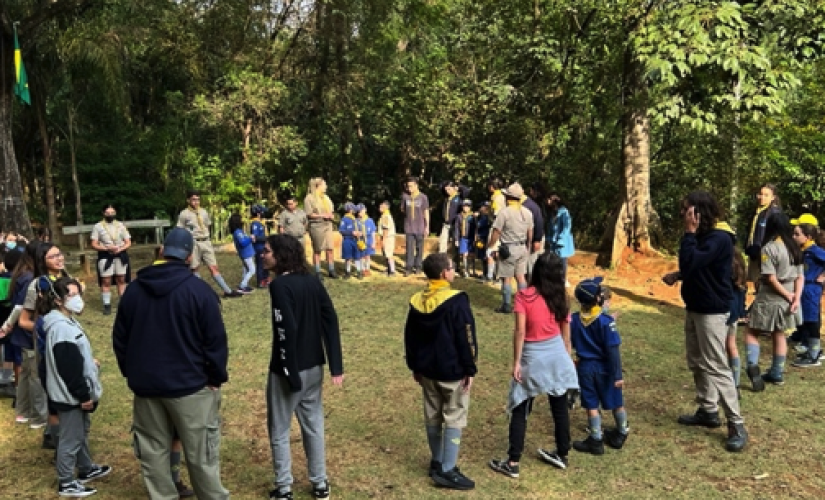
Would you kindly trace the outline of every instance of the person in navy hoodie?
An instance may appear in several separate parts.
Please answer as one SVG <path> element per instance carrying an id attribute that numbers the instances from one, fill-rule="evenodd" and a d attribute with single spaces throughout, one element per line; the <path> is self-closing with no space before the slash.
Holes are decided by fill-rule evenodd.
<path id="1" fill-rule="evenodd" d="M 191 232 L 176 227 L 166 237 L 161 251 L 162 259 L 140 270 L 135 281 L 126 290 L 118 308 L 113 329 L 113 347 L 119 368 L 134 396 L 133 413 L 134 447 L 138 450 L 144 482 L 150 499 L 177 500 L 178 492 L 169 470 L 171 442 L 176 429 L 183 444 L 190 478 L 198 499 L 227 500 L 230 494 L 222 485 L 220 477 L 220 420 L 221 386 L 227 382 L 228 344 L 218 296 L 207 283 L 197 278 L 189 269 L 194 242 Z"/>
<path id="2" fill-rule="evenodd" d="M 263 215 L 266 210 L 262 205 L 253 205 L 250 209 L 252 220 L 250 227 L 250 231 L 254 244 L 256 277 L 258 288 L 265 288 L 269 283 L 269 272 L 264 266 L 262 261 L 266 240 L 266 229 L 263 222 Z"/>
<path id="3" fill-rule="evenodd" d="M 240 214 L 231 214 L 228 224 L 238 256 L 242 262 L 244 273 L 240 284 L 237 291 L 246 294 L 253 292 L 252 288 L 248 286 L 251 279 L 256 274 L 255 255 L 255 249 L 253 243 L 253 238 L 246 234 L 243 228 L 243 224 Z"/>
<path id="4" fill-rule="evenodd" d="M 715 198 L 707 192 L 695 191 L 686 196 L 682 203 L 681 214 L 684 220 L 685 232 L 680 243 L 678 272 L 670 273 L 662 279 L 671 286 L 680 278 L 683 282 L 681 293 L 686 309 L 685 328 L 686 355 L 688 367 L 693 373 L 699 407 L 694 414 L 679 416 L 678 423 L 685 426 L 720 427 L 718 405 L 723 406 L 727 419 L 728 436 L 725 450 L 732 452 L 742 452 L 749 438 L 745 429 L 733 376 L 729 367 L 726 346 L 728 331 L 727 322 L 733 297 L 732 273 L 735 238 L 728 225 L 720 222 L 722 212 Z"/>

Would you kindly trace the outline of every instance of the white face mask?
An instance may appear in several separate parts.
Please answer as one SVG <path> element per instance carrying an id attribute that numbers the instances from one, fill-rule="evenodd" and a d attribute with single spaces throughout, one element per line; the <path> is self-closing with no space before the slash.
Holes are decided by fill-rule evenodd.
<path id="1" fill-rule="evenodd" d="M 67 300 L 64 304 L 65 309 L 74 314 L 81 314 L 84 308 L 84 303 L 83 298 L 79 295 L 75 295 Z"/>

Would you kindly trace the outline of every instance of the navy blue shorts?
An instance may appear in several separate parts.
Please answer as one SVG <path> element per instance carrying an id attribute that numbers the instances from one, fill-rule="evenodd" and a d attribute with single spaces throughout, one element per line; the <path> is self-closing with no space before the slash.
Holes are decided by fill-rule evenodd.
<path id="1" fill-rule="evenodd" d="M 581 399 L 581 406 L 586 409 L 596 409 L 601 408 L 605 410 L 613 410 L 624 406 L 622 390 L 615 387 L 613 377 L 608 373 L 595 370 L 580 370 L 578 374 L 580 387 Z"/>
<path id="2" fill-rule="evenodd" d="M 22 352 L 19 346 L 14 345 L 10 342 L 3 345 L 4 353 L 4 362 L 11 362 L 15 365 L 18 366 L 22 365 Z"/>

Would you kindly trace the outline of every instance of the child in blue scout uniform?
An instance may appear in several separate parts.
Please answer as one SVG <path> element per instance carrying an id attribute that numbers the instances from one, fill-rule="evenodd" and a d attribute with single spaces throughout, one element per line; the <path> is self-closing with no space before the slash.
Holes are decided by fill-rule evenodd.
<path id="1" fill-rule="evenodd" d="M 488 274 L 487 247 L 487 243 L 492 225 L 492 221 L 489 214 L 490 206 L 490 202 L 484 202 L 480 207 L 476 222 L 475 246 L 476 258 L 482 262 L 482 280 L 486 282 Z"/>
<path id="2" fill-rule="evenodd" d="M 375 222 L 370 218 L 368 217 L 366 208 L 364 204 L 357 205 L 359 218 L 362 224 L 364 233 L 363 241 L 364 240 L 367 246 L 363 252 L 362 263 L 362 269 L 365 276 L 371 276 L 371 256 L 375 254 L 375 236 L 377 229 Z"/>
<path id="3" fill-rule="evenodd" d="M 250 293 L 254 290 L 247 285 L 251 279 L 255 274 L 256 267 L 254 262 L 255 252 L 252 238 L 244 232 L 242 220 L 240 214 L 231 214 L 228 225 L 233 237 L 233 240 L 238 256 L 241 260 L 244 271 L 242 280 L 238 288 L 238 292 L 245 293 Z"/>
<path id="4" fill-rule="evenodd" d="M 597 277 L 584 280 L 576 287 L 575 297 L 581 306 L 581 311 L 573 315 L 571 323 L 571 343 L 576 352 L 578 360 L 577 365 L 581 395 L 581 404 L 587 410 L 590 434 L 586 440 L 573 442 L 573 448 L 578 451 L 598 455 L 604 454 L 604 440 L 612 448 L 621 449 L 626 441 L 629 429 L 622 395 L 623 379 L 619 347 L 621 342 L 614 318 L 602 313 L 603 297 L 601 283 L 603 278 Z M 605 430 L 603 439 L 600 411 L 600 407 L 606 410 L 612 410 L 617 428 Z"/>
<path id="5" fill-rule="evenodd" d="M 253 205 L 250 209 L 252 220 L 250 227 L 250 231 L 253 242 L 253 246 L 255 253 L 255 264 L 257 285 L 259 289 L 267 286 L 269 282 L 269 272 L 263 265 L 262 258 L 265 247 L 266 239 L 266 229 L 262 220 L 265 209 L 262 205 Z"/>
<path id="6" fill-rule="evenodd" d="M 454 239 L 455 243 L 458 248 L 462 264 L 462 276 L 466 278 L 469 276 L 468 256 L 473 250 L 472 246 L 475 240 L 476 222 L 472 212 L 472 200 L 463 200 L 460 213 L 454 218 Z"/>
<path id="7" fill-rule="evenodd" d="M 345 214 L 340 223 L 339 230 L 342 236 L 342 257 L 345 261 L 345 273 L 344 278 L 347 279 L 351 277 L 351 266 L 354 261 L 358 278 L 362 278 L 361 264 L 360 260 L 361 254 L 358 248 L 358 240 L 362 235 L 359 229 L 359 224 L 354 215 L 357 206 L 349 202 L 344 205 Z"/>
<path id="8" fill-rule="evenodd" d="M 818 220 L 810 214 L 803 214 L 800 218 L 790 221 L 794 226 L 794 239 L 800 246 L 803 252 L 804 268 L 804 286 L 801 301 L 803 324 L 799 326 L 795 335 L 799 337 L 801 353 L 793 363 L 793 366 L 803 368 L 821 366 L 819 359 L 821 351 L 820 335 L 821 319 L 821 299 L 823 292 L 823 276 L 825 272 L 825 250 L 816 243 L 821 239 L 821 234 L 818 228 Z"/>

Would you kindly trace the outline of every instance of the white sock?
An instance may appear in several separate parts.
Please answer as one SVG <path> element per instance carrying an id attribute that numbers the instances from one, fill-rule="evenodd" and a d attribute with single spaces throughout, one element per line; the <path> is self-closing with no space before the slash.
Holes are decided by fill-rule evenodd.
<path id="1" fill-rule="evenodd" d="M 101 295 L 102 301 L 104 305 L 110 305 L 111 303 L 111 299 L 112 293 L 110 292 L 102 292 Z"/>

